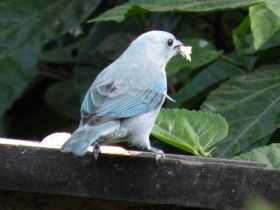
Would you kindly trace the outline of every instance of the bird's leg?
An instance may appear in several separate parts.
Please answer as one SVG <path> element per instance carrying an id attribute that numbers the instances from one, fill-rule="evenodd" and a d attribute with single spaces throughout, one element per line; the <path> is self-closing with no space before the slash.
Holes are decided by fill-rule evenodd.
<path id="1" fill-rule="evenodd" d="M 156 160 L 157 162 L 160 158 L 165 159 L 165 155 L 163 151 L 154 147 L 150 146 L 150 148 L 148 150 L 156 154 Z"/>
<path id="2" fill-rule="evenodd" d="M 98 141 L 96 141 L 93 145 L 93 153 L 96 161 L 98 159 L 100 152 L 101 154 L 100 146 Z"/>

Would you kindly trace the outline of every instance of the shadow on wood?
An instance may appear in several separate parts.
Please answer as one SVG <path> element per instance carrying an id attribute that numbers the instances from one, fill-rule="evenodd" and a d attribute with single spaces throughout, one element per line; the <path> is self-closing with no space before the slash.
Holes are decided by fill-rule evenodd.
<path id="1" fill-rule="evenodd" d="M 280 201 L 280 171 L 267 169 L 261 164 L 256 163 L 204 158 L 176 155 L 166 155 L 166 159 L 160 159 L 157 163 L 154 155 L 150 153 L 128 151 L 128 155 L 112 154 L 104 154 L 96 161 L 90 151 L 84 157 L 77 157 L 70 154 L 61 153 L 57 148 L 45 148 L 36 143 L 30 143 L 16 140 L 8 145 L 9 140 L 1 139 L 0 144 L 0 190 L 40 193 L 46 193 L 54 195 L 64 195 L 114 201 L 136 202 L 145 205 L 149 204 L 164 205 L 175 205 L 183 207 L 193 207 L 211 209 L 241 209 L 247 196 L 254 194 L 258 194 L 272 201 Z"/>
<path id="2" fill-rule="evenodd" d="M 145 204 L 141 203 L 134 202 L 116 201 L 89 198 L 68 196 L 56 195 L 33 193 L 5 191 L 3 192 L 0 191 L 0 209 L 3 210 L 199 210 L 201 209 L 183 207 L 172 205 Z"/>

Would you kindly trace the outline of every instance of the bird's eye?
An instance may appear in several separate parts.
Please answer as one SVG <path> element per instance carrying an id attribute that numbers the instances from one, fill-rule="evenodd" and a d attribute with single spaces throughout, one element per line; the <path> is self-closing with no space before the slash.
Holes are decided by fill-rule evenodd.
<path id="1" fill-rule="evenodd" d="M 173 40 L 172 39 L 168 39 L 167 44 L 170 48 L 173 44 Z"/>

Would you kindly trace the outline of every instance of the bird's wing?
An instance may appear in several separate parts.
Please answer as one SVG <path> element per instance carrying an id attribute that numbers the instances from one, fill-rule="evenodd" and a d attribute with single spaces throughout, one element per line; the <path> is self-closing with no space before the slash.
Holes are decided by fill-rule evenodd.
<path id="1" fill-rule="evenodd" d="M 124 118 L 136 116 L 140 114 L 146 113 L 154 110 L 158 108 L 162 103 L 166 95 L 166 86 L 165 82 L 156 84 L 150 88 L 144 89 L 137 89 L 121 86 L 119 86 L 113 82 L 109 83 L 98 86 L 92 86 L 88 91 L 85 97 L 81 108 L 82 118 L 84 118 L 86 123 L 90 122 L 94 123 L 110 119 L 119 118 Z"/>

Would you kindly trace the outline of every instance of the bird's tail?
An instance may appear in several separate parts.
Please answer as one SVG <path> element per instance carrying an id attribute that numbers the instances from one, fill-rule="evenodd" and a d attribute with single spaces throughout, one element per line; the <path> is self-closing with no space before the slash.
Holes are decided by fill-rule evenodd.
<path id="1" fill-rule="evenodd" d="M 60 150 L 63 152 L 71 152 L 77 155 L 81 156 L 85 154 L 89 146 L 96 142 L 100 137 L 105 136 L 111 135 L 115 131 L 119 129 L 120 125 L 119 121 L 110 121 L 103 124 L 93 126 L 85 125 L 80 126 L 77 130 L 73 132 L 72 136 L 63 144 Z"/>
<path id="2" fill-rule="evenodd" d="M 60 150 L 63 152 L 71 152 L 77 155 L 81 156 L 85 154 L 87 150 L 90 145 L 97 141 L 101 134 L 98 130 L 93 128 L 89 129 L 83 128 L 85 127 L 81 127 L 74 131 L 73 133 L 69 139 L 63 144 Z"/>

